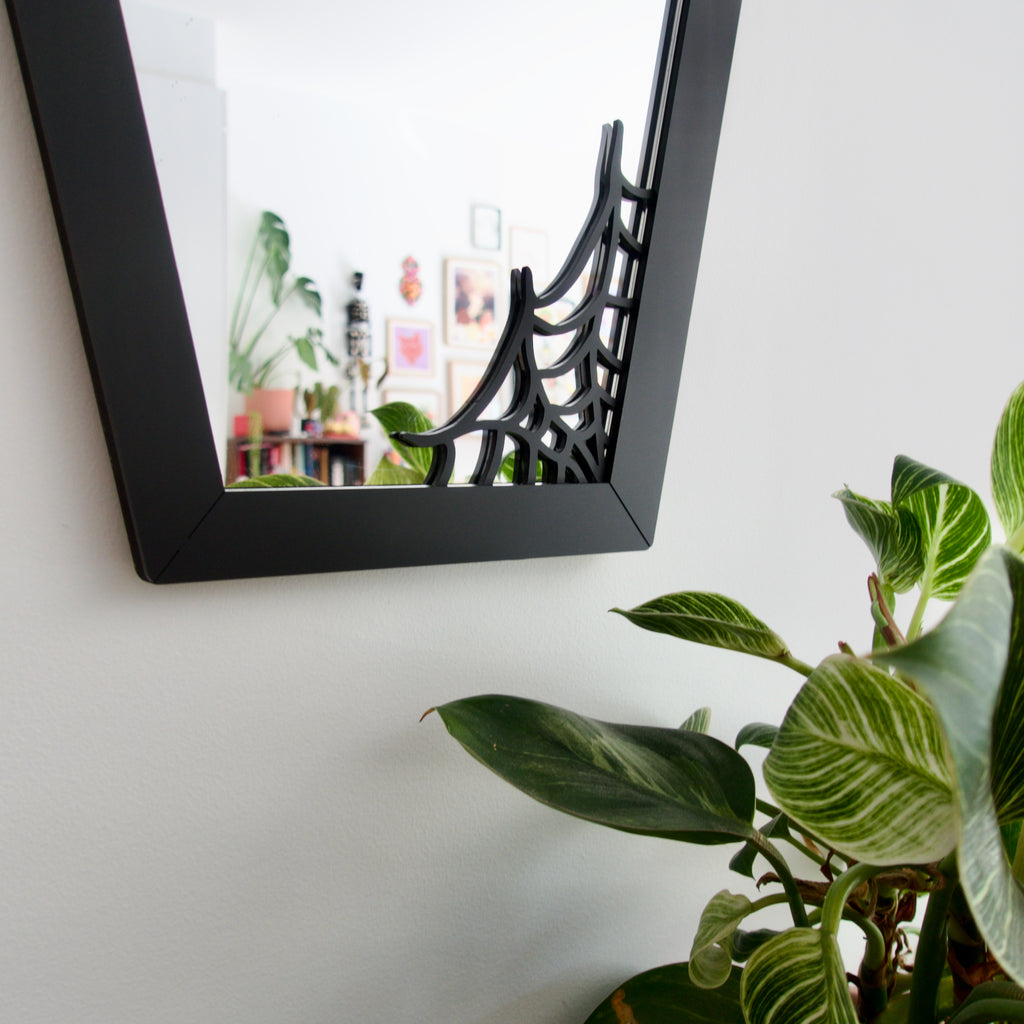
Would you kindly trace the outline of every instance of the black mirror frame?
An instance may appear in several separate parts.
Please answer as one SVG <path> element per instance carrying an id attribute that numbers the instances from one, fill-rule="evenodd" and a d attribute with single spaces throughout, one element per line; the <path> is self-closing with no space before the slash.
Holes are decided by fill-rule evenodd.
<path id="1" fill-rule="evenodd" d="M 609 482 L 559 485 L 349 488 L 297 490 L 226 490 L 223 485 L 118 0 L 6 0 L 137 573 L 146 581 L 164 583 L 646 549 L 653 541 L 741 0 L 668 0 L 638 183 L 655 192 L 654 220 Z"/>

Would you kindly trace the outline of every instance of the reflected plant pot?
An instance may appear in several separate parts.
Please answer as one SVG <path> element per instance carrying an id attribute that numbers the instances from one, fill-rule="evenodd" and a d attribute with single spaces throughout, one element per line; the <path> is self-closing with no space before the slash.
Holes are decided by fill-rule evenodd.
<path id="1" fill-rule="evenodd" d="M 264 432 L 286 433 L 291 431 L 295 398 L 295 389 L 257 389 L 245 397 L 245 408 L 247 415 L 255 412 L 260 414 Z"/>

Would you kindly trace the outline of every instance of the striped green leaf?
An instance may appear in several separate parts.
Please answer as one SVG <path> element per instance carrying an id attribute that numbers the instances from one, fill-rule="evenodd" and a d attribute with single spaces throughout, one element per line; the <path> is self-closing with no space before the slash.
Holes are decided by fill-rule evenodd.
<path id="1" fill-rule="evenodd" d="M 789 818 L 849 857 L 874 864 L 934 862 L 949 852 L 956 841 L 953 802 L 940 731 L 933 711 L 924 699 L 871 663 L 838 654 L 822 663 L 805 683 L 791 705 L 763 767 L 764 778 L 776 802 Z"/>
<path id="2" fill-rule="evenodd" d="M 745 745 L 750 745 L 768 749 L 772 746 L 779 730 L 778 726 L 760 722 L 750 723 L 740 729 L 733 746 L 738 750 Z"/>
<path id="3" fill-rule="evenodd" d="M 1024 816 L 1024 559 L 1007 555 L 1005 560 L 1013 601 L 1010 643 L 1005 671 L 993 724 L 992 788 L 1000 823 L 1019 822 Z"/>
<path id="4" fill-rule="evenodd" d="M 231 489 L 300 488 L 315 487 L 322 487 L 327 486 L 319 480 L 305 475 L 295 474 L 274 473 L 237 480 L 227 486 Z"/>
<path id="5" fill-rule="evenodd" d="M 702 707 L 693 712 L 680 727 L 681 729 L 703 733 L 708 733 L 710 727 L 711 715 L 711 709 L 708 707 Z"/>
<path id="6" fill-rule="evenodd" d="M 834 936 L 808 928 L 794 928 L 780 934 L 757 949 L 750 958 L 741 976 L 740 999 L 747 1024 L 857 1024 L 857 1018 L 848 989 L 845 970 Z"/>
<path id="7" fill-rule="evenodd" d="M 707 735 L 683 730 L 613 724 L 590 719 L 551 705 L 509 696 L 480 696 L 452 702 L 436 709 L 451 735 L 471 754 L 506 781 L 537 800 L 562 812 L 624 831 L 704 844 L 726 843 L 753 838 L 754 777 L 745 760 L 729 746 Z"/>
<path id="8" fill-rule="evenodd" d="M 924 570 L 924 559 L 921 531 L 913 514 L 905 509 L 895 509 L 891 503 L 872 500 L 856 494 L 847 488 L 834 495 L 843 505 L 847 520 L 851 526 L 866 543 L 874 558 L 880 580 L 898 594 L 908 591 L 918 582 Z"/>
<path id="9" fill-rule="evenodd" d="M 751 901 L 745 896 L 722 890 L 714 896 L 704 909 L 692 945 L 689 963 L 689 975 L 694 984 L 703 989 L 719 988 L 729 979 L 732 968 L 732 936 L 742 922 L 752 911 Z"/>
<path id="10" fill-rule="evenodd" d="M 612 610 L 642 628 L 698 643 L 718 647 L 775 660 L 785 659 L 790 653 L 787 644 L 763 622 L 754 616 L 739 602 L 717 594 L 704 592 L 682 592 L 657 598 L 628 611 L 616 608 Z"/>
<path id="11" fill-rule="evenodd" d="M 1008 545 L 1019 553 L 1024 551 L 1024 384 L 1020 384 L 1012 395 L 1002 415 L 996 432 L 991 461 L 992 490 L 995 507 L 1006 534 Z"/>
<path id="12" fill-rule="evenodd" d="M 956 605 L 937 628 L 914 643 L 876 659 L 912 677 L 933 701 L 946 735 L 953 763 L 958 810 L 959 842 L 958 857 L 960 881 L 977 925 L 995 958 L 1015 982 L 1024 985 L 1024 890 L 1015 879 L 1004 851 L 991 780 L 993 717 L 996 713 L 1007 660 L 1014 600 L 1010 571 L 1019 579 L 1018 556 L 996 547 L 980 561 Z"/>
<path id="13" fill-rule="evenodd" d="M 991 544 L 991 531 L 988 516 L 982 501 L 973 490 L 945 475 L 904 456 L 898 456 L 894 463 L 892 479 L 892 502 L 897 510 L 907 510 L 913 514 L 921 530 L 924 570 L 921 583 L 922 591 L 939 599 L 950 599 L 956 596 L 980 556 Z"/>
<path id="14" fill-rule="evenodd" d="M 721 986 L 712 990 L 700 989 L 690 981 L 687 963 L 677 963 L 647 971 L 632 978 L 602 1001 L 586 1020 L 585 1024 L 691 1024 L 744 1024 L 739 1000 L 740 970 L 734 968 L 728 980 Z"/>

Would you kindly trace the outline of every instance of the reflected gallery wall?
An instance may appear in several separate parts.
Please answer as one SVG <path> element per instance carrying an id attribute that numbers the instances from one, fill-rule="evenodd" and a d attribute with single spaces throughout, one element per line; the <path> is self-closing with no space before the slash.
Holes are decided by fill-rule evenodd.
<path id="1" fill-rule="evenodd" d="M 324 303 L 319 321 L 299 302 L 286 307 L 273 323 L 274 342 L 317 325 L 340 364 L 311 371 L 294 358 L 283 363 L 273 382 L 285 387 L 339 386 L 339 412 L 407 400 L 438 421 L 449 417 L 484 367 L 507 310 L 509 268 L 529 264 L 542 284 L 558 269 L 581 225 L 590 202 L 601 124 L 616 118 L 625 122 L 624 167 L 631 176 L 638 160 L 664 3 L 652 0 L 631 7 L 628 23 L 616 24 L 616 5 L 600 4 L 581 25 L 571 2 L 544 6 L 545 39 L 515 27 L 532 23 L 524 16 L 507 25 L 499 5 L 484 5 L 469 25 L 457 5 L 374 4 L 371 12 L 298 5 L 286 28 L 272 30 L 258 2 L 234 13 L 226 0 L 158 5 L 123 3 L 220 461 L 243 398 L 227 386 L 227 325 L 261 210 L 272 210 L 283 218 L 291 235 L 292 270 L 313 279 Z M 354 271 L 364 274 L 360 295 L 369 308 L 368 388 L 348 365 L 345 336 Z M 458 273 L 496 282 L 490 331 L 458 317 L 452 283 Z M 363 416 L 369 468 L 388 445 L 376 422 Z M 610 77 L 601 71 L 623 53 L 631 54 L 626 71 Z M 324 60 L 325 36 L 340 33 L 333 60 Z"/>

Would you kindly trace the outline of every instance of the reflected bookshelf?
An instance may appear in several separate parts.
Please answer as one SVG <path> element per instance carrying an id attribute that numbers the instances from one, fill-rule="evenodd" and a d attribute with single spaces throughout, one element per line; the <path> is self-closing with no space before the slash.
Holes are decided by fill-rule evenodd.
<path id="1" fill-rule="evenodd" d="M 305 474 L 331 486 L 346 486 L 359 485 L 364 482 L 364 440 L 351 436 L 278 435 L 267 432 L 260 440 L 246 437 L 232 437 L 228 439 L 226 461 L 225 483 L 230 484 L 241 478 L 272 473 Z"/>

